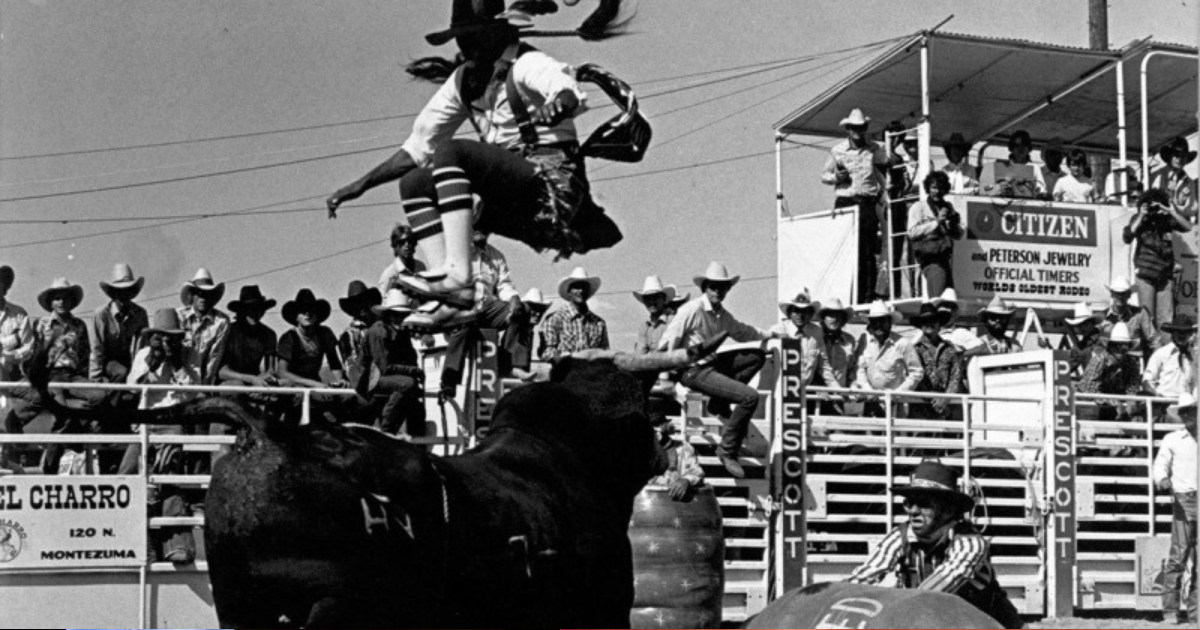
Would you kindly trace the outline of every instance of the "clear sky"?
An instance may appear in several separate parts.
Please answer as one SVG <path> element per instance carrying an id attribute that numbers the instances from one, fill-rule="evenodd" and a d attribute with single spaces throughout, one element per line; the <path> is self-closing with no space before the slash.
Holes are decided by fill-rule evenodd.
<path id="1" fill-rule="evenodd" d="M 353 277 L 373 283 L 390 258 L 386 235 L 400 216 L 396 186 L 383 186 L 344 208 L 336 222 L 325 219 L 323 199 L 395 151 L 434 86 L 409 80 L 402 68 L 409 59 L 436 53 L 451 56 L 454 47 L 430 48 L 421 35 L 444 27 L 449 21 L 449 0 L 286 0 L 161 2 L 156 0 L 0 0 L 0 263 L 14 266 L 18 279 L 8 299 L 41 316 L 35 295 L 59 275 L 85 286 L 82 313 L 98 306 L 113 263 L 126 260 L 147 281 L 141 300 L 150 310 L 177 305 L 179 288 L 201 266 L 209 268 L 234 300 L 242 283 L 256 283 L 282 304 L 304 285 L 335 304 Z M 640 165 L 589 162 L 596 198 L 621 225 L 627 238 L 615 248 L 557 264 L 514 241 L 494 240 L 507 255 L 520 291 L 536 285 L 549 295 L 576 264 L 604 280 L 593 305 L 610 323 L 614 347 L 628 348 L 643 311 L 630 295 L 648 273 L 685 287 L 715 258 L 744 278 L 727 303 L 738 317 L 764 327 L 776 320 L 774 170 L 771 125 L 868 59 L 859 49 L 774 69 L 765 62 L 791 60 L 907 35 L 955 14 L 945 31 L 1087 46 L 1087 1 L 1048 1 L 626 0 L 638 11 L 628 36 L 596 45 L 565 39 L 535 40 L 535 45 L 566 62 L 600 62 L 633 85 L 656 132 L 649 154 Z M 1108 30 L 1114 47 L 1142 37 L 1196 45 L 1196 0 L 1111 1 Z M 813 182 L 792 204 L 793 211 L 824 207 L 831 193 L 817 182 L 823 151 L 801 149 L 786 161 L 792 176 Z M 574 28 L 594 6 L 592 0 L 538 22 L 541 28 Z M 603 94 L 593 91 L 590 103 L 601 108 L 580 118 L 581 136 L 614 112 Z M 162 224 L 144 218 L 234 212 L 255 207 L 265 213 Z M 139 221 L 17 225 L 8 220 L 140 219 Z M 127 151 L 80 151 L 165 143 Z M 339 313 L 328 323 L 338 331 L 347 321 Z M 58 193 L 120 187 L 70 196 Z M 277 313 L 266 321 L 282 331 Z M 1 200 L 50 194 L 42 199 Z"/>

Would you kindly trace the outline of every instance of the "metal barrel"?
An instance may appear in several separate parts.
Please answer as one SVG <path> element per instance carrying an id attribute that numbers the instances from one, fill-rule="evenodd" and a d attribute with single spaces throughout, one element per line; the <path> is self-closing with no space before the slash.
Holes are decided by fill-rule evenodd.
<path id="1" fill-rule="evenodd" d="M 631 628 L 720 628 L 724 583 L 724 542 L 720 507 L 711 487 L 703 486 L 697 489 L 689 502 L 672 501 L 666 487 L 648 485 L 636 498 L 628 535 L 632 545 L 635 582 L 635 599 L 631 614 Z"/>

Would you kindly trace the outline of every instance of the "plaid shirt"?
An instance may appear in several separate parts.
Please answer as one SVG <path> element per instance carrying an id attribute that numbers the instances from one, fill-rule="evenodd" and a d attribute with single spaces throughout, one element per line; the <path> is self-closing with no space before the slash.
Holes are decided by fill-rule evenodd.
<path id="1" fill-rule="evenodd" d="M 231 324 L 230 318 L 224 313 L 216 309 L 211 309 L 205 316 L 199 316 L 191 306 L 177 309 L 181 325 L 186 332 L 184 343 L 185 362 L 196 370 L 200 377 L 200 383 L 208 385 L 216 383 Z"/>
<path id="2" fill-rule="evenodd" d="M 54 314 L 43 317 L 38 322 L 35 332 L 35 336 L 40 348 L 50 347 L 47 361 L 50 369 L 66 370 L 87 379 L 90 359 L 90 349 L 89 336 L 86 323 L 69 312 L 62 320 Z"/>
<path id="3" fill-rule="evenodd" d="M 605 321 L 590 311 L 579 313 L 573 307 L 567 306 L 549 315 L 542 324 L 544 339 L 544 343 L 541 352 L 541 358 L 548 361 L 556 359 L 561 356 L 585 349 L 609 349 L 609 343 Z"/>
<path id="4" fill-rule="evenodd" d="M 33 322 L 23 308 L 6 301 L 0 308 L 0 380 L 16 380 L 19 376 L 21 365 L 35 353 L 35 339 Z"/>
<path id="5" fill-rule="evenodd" d="M 1104 350 L 1098 350 L 1093 352 L 1080 380 L 1077 385 L 1077 392 L 1122 395 L 1133 395 L 1138 393 L 1141 385 L 1141 374 L 1137 358 L 1127 353 L 1120 361 L 1109 352 Z"/>
<path id="6" fill-rule="evenodd" d="M 924 375 L 920 383 L 916 386 L 915 391 L 923 391 L 947 393 L 957 393 L 961 390 L 962 376 L 962 361 L 959 354 L 953 346 L 943 340 L 936 344 L 931 343 L 923 336 L 914 346 L 924 370 Z"/>

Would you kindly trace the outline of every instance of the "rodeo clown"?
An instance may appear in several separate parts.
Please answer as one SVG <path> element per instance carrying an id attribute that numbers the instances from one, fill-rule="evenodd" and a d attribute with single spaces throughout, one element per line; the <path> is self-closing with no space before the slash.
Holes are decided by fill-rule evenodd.
<path id="1" fill-rule="evenodd" d="M 461 52 L 456 62 L 434 57 L 415 60 L 407 69 L 413 77 L 443 83 L 414 121 L 413 131 L 396 154 L 326 200 L 331 219 L 340 205 L 381 184 L 398 180 L 403 209 L 430 267 L 427 272 L 398 279 L 404 292 L 426 301 L 404 324 L 410 328 L 436 330 L 469 324 L 477 317 L 471 261 L 473 229 L 518 240 L 539 251 L 552 250 L 561 258 L 615 245 L 623 237 L 618 227 L 591 198 L 583 157 L 639 162 L 649 141 L 650 131 L 627 84 L 591 64 L 576 69 L 528 45 L 523 38 L 560 34 L 531 30 L 531 17 L 557 11 L 553 0 L 522 0 L 506 8 L 504 0 L 453 0 L 450 28 L 425 36 L 430 45 L 440 46 L 453 40 Z M 581 80 L 597 83 L 623 111 L 598 129 L 580 146 L 573 118 L 588 108 Z M 605 0 L 573 34 L 591 41 L 615 35 L 620 0 Z M 480 140 L 454 139 L 456 132 L 468 120 L 477 130 Z"/>
<path id="2" fill-rule="evenodd" d="M 910 521 L 891 530 L 865 562 L 846 581 L 861 584 L 877 584 L 889 574 L 897 576 L 897 587 L 938 591 L 958 595 L 982 611 L 990 615 L 1006 628 L 1022 628 L 1023 624 L 1016 610 L 997 581 L 990 559 L 988 543 L 965 515 L 974 507 L 974 498 L 958 490 L 958 474 L 937 461 L 927 460 L 917 465 L 908 486 L 893 487 L 893 492 L 904 497 L 903 505 Z"/>

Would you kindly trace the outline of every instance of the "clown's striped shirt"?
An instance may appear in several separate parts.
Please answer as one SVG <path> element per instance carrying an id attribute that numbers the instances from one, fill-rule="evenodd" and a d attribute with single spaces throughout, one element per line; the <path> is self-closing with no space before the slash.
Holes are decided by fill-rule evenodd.
<path id="1" fill-rule="evenodd" d="M 863 565 L 857 568 L 846 581 L 853 583 L 878 584 L 888 573 L 897 573 L 900 586 L 957 594 L 965 585 L 984 591 L 994 579 L 994 573 L 990 563 L 988 543 L 969 522 L 958 522 L 945 533 L 949 541 L 928 551 L 918 546 L 916 537 L 907 525 L 894 528 L 883 540 Z"/>

